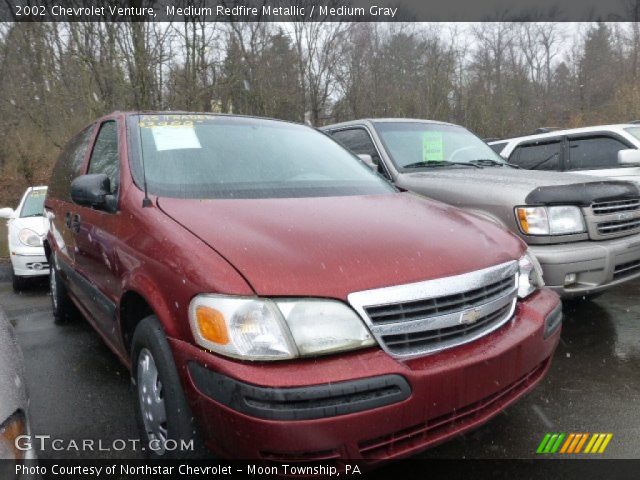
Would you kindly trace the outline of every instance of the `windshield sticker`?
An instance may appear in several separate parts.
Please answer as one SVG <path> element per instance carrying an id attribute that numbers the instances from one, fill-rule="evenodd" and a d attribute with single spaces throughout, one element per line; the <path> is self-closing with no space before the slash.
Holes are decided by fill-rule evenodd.
<path id="1" fill-rule="evenodd" d="M 153 126 L 151 130 L 157 151 L 188 149 L 198 149 L 202 148 L 193 126 Z"/>
<path id="2" fill-rule="evenodd" d="M 169 114 L 165 115 L 144 115 L 138 123 L 140 128 L 165 127 L 178 127 L 191 126 L 195 124 L 200 124 L 206 121 L 210 121 L 215 119 L 215 116 L 211 115 L 177 114 Z"/>
<path id="3" fill-rule="evenodd" d="M 423 161 L 444 161 L 444 150 L 442 134 L 441 132 L 424 132 L 422 148 Z"/>

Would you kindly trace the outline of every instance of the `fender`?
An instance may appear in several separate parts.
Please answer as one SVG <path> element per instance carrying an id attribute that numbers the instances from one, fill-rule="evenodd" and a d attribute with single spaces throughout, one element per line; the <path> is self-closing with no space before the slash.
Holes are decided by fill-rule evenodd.
<path id="1" fill-rule="evenodd" d="M 174 308 L 170 308 L 166 298 L 161 289 L 151 277 L 141 270 L 134 270 L 127 275 L 123 280 L 122 287 L 122 294 L 118 302 L 117 309 L 117 320 L 119 332 L 119 336 L 124 346 L 124 341 L 122 319 L 120 318 L 121 304 L 122 299 L 126 293 L 132 292 L 142 297 L 151 308 L 162 325 L 167 336 L 180 338 L 182 333 L 176 326 L 176 322 L 172 320 L 176 313 Z"/>
<path id="2" fill-rule="evenodd" d="M 488 220 L 493 222 L 508 230 L 510 230 L 508 226 L 498 217 L 488 212 L 482 210 L 463 208 L 464 211 L 468 213 L 476 216 L 484 220 Z"/>

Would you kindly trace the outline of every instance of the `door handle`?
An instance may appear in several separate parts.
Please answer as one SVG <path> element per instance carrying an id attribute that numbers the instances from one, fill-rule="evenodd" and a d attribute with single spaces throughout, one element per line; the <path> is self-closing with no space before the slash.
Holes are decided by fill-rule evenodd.
<path id="1" fill-rule="evenodd" d="M 79 233 L 80 229 L 81 218 L 78 214 L 74 214 L 70 222 L 70 229 L 75 233 Z"/>
<path id="2" fill-rule="evenodd" d="M 71 228 L 71 214 L 70 212 L 66 212 L 65 217 L 65 225 L 68 227 L 66 228 Z"/>

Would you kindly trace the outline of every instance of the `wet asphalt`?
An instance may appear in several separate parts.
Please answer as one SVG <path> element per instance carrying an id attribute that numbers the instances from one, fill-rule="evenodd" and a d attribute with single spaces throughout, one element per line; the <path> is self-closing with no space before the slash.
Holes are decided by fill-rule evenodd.
<path id="1" fill-rule="evenodd" d="M 638 301 L 640 281 L 635 281 L 605 294 L 593 301 L 565 304 L 562 338 L 548 375 L 535 390 L 482 427 L 421 454 L 422 458 L 489 458 L 493 459 L 536 458 L 535 450 L 546 432 L 613 433 L 613 438 L 601 458 L 640 458 L 640 305 Z M 105 450 L 117 439 L 138 439 L 129 374 L 85 321 L 79 321 L 63 326 L 55 325 L 52 318 L 47 281 L 38 282 L 21 294 L 13 293 L 9 279 L 9 265 L 0 261 L 0 304 L 14 325 L 25 356 L 28 386 L 31 398 L 31 423 L 34 434 L 63 439 L 65 443 L 87 439 L 95 441 L 93 451 L 55 451 L 50 447 L 37 453 L 43 459 L 78 458 L 128 459 L 143 458 L 143 452 Z M 97 448 L 101 439 L 103 451 Z"/>

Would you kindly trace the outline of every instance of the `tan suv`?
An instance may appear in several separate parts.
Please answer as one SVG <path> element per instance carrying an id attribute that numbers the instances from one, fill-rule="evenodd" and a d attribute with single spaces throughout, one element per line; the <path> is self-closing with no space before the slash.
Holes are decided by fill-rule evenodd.
<path id="1" fill-rule="evenodd" d="M 402 119 L 365 119 L 327 126 L 324 130 L 363 159 L 399 187 L 466 209 L 506 227 L 524 239 L 541 264 L 545 283 L 565 298 L 593 295 L 640 276 L 640 192 L 634 183 L 567 173 L 525 170 L 507 163 L 484 142 L 461 126 L 433 121 Z M 478 242 L 486 241 L 480 236 Z"/>

